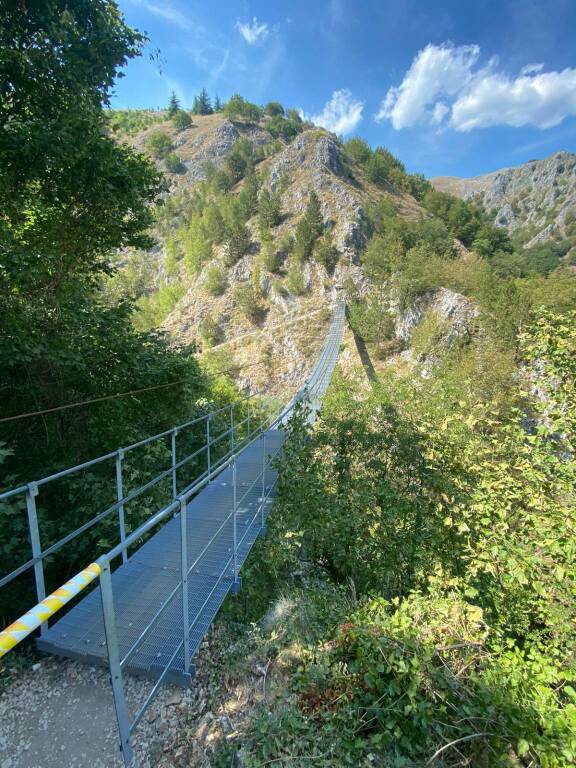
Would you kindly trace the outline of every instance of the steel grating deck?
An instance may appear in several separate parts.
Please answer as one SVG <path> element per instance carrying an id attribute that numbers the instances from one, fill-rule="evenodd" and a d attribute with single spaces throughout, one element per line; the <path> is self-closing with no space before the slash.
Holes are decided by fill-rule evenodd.
<path id="1" fill-rule="evenodd" d="M 112 574 L 112 580 L 120 656 L 124 657 L 180 581 L 180 520 L 177 514 Z M 225 525 L 191 573 L 188 579 L 190 632 L 190 652 L 193 657 L 228 593 L 234 585 L 233 550 L 233 521 L 232 517 Z M 99 585 L 52 626 L 37 641 L 40 650 L 89 662 L 108 664 Z M 239 454 L 236 461 L 238 510 L 237 514 L 238 568 L 243 564 L 261 530 L 262 480 L 258 479 L 263 467 L 263 438 L 261 437 Z M 223 471 L 187 505 L 188 562 L 190 568 L 233 509 L 232 467 Z M 129 671 L 156 678 L 160 675 L 183 638 L 182 593 L 180 586 L 151 631 L 125 665 Z M 266 431 L 266 456 L 273 456 L 281 451 L 285 435 L 281 429 Z M 272 505 L 277 472 L 274 467 L 266 467 L 264 519 Z M 166 679 L 185 684 L 189 679 L 184 673 L 182 648 L 172 663 Z"/>

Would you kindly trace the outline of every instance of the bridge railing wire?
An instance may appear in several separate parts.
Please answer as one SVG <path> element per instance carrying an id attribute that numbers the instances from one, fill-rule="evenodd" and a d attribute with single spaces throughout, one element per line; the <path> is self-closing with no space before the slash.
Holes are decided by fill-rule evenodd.
<path id="1" fill-rule="evenodd" d="M 123 758 L 126 766 L 133 765 L 134 757 L 131 737 L 177 658 L 182 654 L 184 676 L 193 674 L 189 639 L 212 596 L 225 579 L 230 579 L 232 592 L 238 591 L 240 554 L 247 538 L 255 529 L 264 530 L 270 497 L 275 489 L 276 473 L 272 473 L 273 483 L 267 483 L 272 462 L 282 447 L 267 448 L 267 431 L 284 427 L 298 402 L 309 402 L 311 422 L 315 417 L 338 355 L 343 328 L 344 307 L 341 303 L 336 309 L 326 344 L 309 379 L 287 406 L 281 407 L 257 393 L 139 442 L 0 495 L 0 501 L 22 494 L 26 497 L 33 557 L 0 580 L 0 586 L 14 579 L 26 569 L 34 568 L 39 605 L 19 620 L 18 636 L 10 647 L 39 626 L 46 627 L 48 615 L 56 612 L 61 606 L 39 609 L 54 600 L 54 595 L 67 591 L 72 597 L 99 576 L 106 645 Z M 157 526 L 171 516 L 177 516 L 180 529 L 180 578 L 128 650 L 121 657 L 118 636 L 111 572 L 113 561 L 120 557 L 125 563 L 130 548 L 140 543 Z M 40 488 L 51 482 L 100 463 L 113 460 L 116 464 L 117 500 L 82 526 L 45 549 L 41 548 L 35 499 Z M 123 671 L 149 637 L 168 608 L 179 595 L 182 603 L 182 637 L 168 660 L 160 669 L 152 689 L 131 721 L 124 692 Z M 113 511 L 118 513 L 119 542 L 46 600 L 43 576 L 43 559 Z M 227 468 L 231 468 L 233 499 L 231 510 L 192 562 L 188 563 L 187 505 L 195 495 Z M 129 493 L 124 494 L 122 466 L 126 453 L 168 437 L 171 443 L 171 464 L 151 480 Z M 193 616 L 189 616 L 188 578 L 220 538 L 229 534 L 232 526 L 232 547 L 207 597 Z M 144 494 L 148 488 L 171 477 L 171 500 L 130 533 L 125 529 L 123 514 L 125 505 Z M 262 464 L 250 486 L 239 497 L 235 463 L 240 453 L 260 440 L 262 447 Z M 179 459 L 177 438 L 185 429 L 199 427 L 204 431 L 204 444 Z M 259 482 L 262 486 L 255 511 L 245 523 L 242 535 L 238 536 L 238 509 Z M 204 461 L 200 472 L 187 484 L 181 484 L 178 471 L 201 455 Z M 3 636 L 10 635 L 10 626 L 0 637 L 0 656 L 7 651 Z M 70 597 L 59 599 L 64 605 Z"/>

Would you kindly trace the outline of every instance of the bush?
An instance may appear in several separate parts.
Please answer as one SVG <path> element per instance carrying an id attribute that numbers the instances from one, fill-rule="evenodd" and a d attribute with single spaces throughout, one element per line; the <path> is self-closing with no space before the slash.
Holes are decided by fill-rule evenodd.
<path id="1" fill-rule="evenodd" d="M 200 335 L 205 344 L 209 347 L 215 346 L 224 340 L 224 334 L 222 328 L 213 316 L 208 314 L 201 322 L 199 328 Z"/>
<path id="2" fill-rule="evenodd" d="M 284 116 L 284 109 L 281 103 L 277 102 L 270 102 L 265 106 L 264 110 L 264 114 L 265 114 L 271 117 L 278 116 Z"/>
<path id="3" fill-rule="evenodd" d="M 234 299 L 240 310 L 246 317 L 254 323 L 261 322 L 265 315 L 266 310 L 253 286 L 245 284 L 236 287 L 233 294 Z"/>
<path id="4" fill-rule="evenodd" d="M 174 115 L 171 120 L 173 125 L 177 131 L 182 131 L 192 126 L 192 120 L 188 112 L 182 110 L 178 110 Z"/>
<path id="5" fill-rule="evenodd" d="M 223 294 L 225 290 L 227 282 L 226 276 L 222 269 L 215 265 L 213 265 L 207 269 L 204 283 L 204 287 L 209 294 L 213 296 L 218 296 Z"/>
<path id="6" fill-rule="evenodd" d="M 157 159 L 163 159 L 173 150 L 173 144 L 168 134 L 161 130 L 156 130 L 149 134 L 146 140 L 146 146 L 149 152 Z"/>
<path id="7" fill-rule="evenodd" d="M 336 266 L 339 257 L 339 253 L 333 243 L 331 233 L 327 233 L 317 241 L 314 246 L 313 255 L 315 260 L 324 267 L 329 274 L 332 274 Z"/>
<path id="8" fill-rule="evenodd" d="M 174 152 L 170 152 L 165 158 L 164 162 L 167 169 L 169 171 L 176 174 L 180 174 L 186 171 L 186 167 L 178 155 Z"/>
<path id="9" fill-rule="evenodd" d="M 236 121 L 240 120 L 248 122 L 258 122 L 262 115 L 262 111 L 260 107 L 247 101 L 237 94 L 235 94 L 230 99 L 223 107 L 223 113 L 226 118 L 231 121 Z"/>
<path id="10" fill-rule="evenodd" d="M 286 286 L 291 294 L 296 295 L 303 295 L 307 293 L 308 289 L 305 282 L 303 272 L 303 264 L 297 259 L 294 257 L 288 271 Z"/>

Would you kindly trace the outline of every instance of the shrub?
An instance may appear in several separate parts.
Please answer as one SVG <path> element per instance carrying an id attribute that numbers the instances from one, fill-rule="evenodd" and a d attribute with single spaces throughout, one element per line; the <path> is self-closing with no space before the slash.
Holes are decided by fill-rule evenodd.
<path id="1" fill-rule="evenodd" d="M 213 265 L 207 269 L 204 283 L 204 287 L 209 294 L 213 296 L 217 296 L 224 293 L 227 283 L 226 276 L 222 269 L 215 265 Z"/>
<path id="2" fill-rule="evenodd" d="M 223 330 L 219 324 L 213 316 L 208 314 L 201 322 L 199 328 L 200 335 L 202 339 L 207 346 L 212 347 L 222 342 L 224 338 Z"/>
<path id="3" fill-rule="evenodd" d="M 366 141 L 357 137 L 353 137 L 345 143 L 345 149 L 352 160 L 362 165 L 365 165 L 372 155 L 372 150 Z"/>
<path id="4" fill-rule="evenodd" d="M 174 152 L 170 152 L 165 158 L 164 162 L 166 167 L 168 171 L 178 174 L 182 173 L 186 171 L 186 167 L 178 155 Z"/>
<path id="5" fill-rule="evenodd" d="M 302 263 L 294 257 L 288 271 L 286 285 L 290 293 L 296 295 L 304 295 L 308 290 L 304 278 Z"/>
<path id="6" fill-rule="evenodd" d="M 182 110 L 178 110 L 172 118 L 172 124 L 178 131 L 182 131 L 192 126 L 192 120 L 188 112 Z"/>
<path id="7" fill-rule="evenodd" d="M 264 317 L 266 310 L 253 286 L 245 284 L 236 287 L 233 294 L 234 299 L 240 310 L 246 317 L 254 323 L 260 322 Z"/>
<path id="8" fill-rule="evenodd" d="M 313 255 L 315 260 L 324 267 L 329 274 L 332 274 L 336 266 L 339 256 L 338 250 L 336 248 L 333 243 L 331 233 L 327 233 L 317 241 L 314 246 Z"/>
<path id="9" fill-rule="evenodd" d="M 173 150 L 173 144 L 168 134 L 161 130 L 155 130 L 149 134 L 146 140 L 146 146 L 149 152 L 157 159 L 163 159 Z"/>
<path id="10" fill-rule="evenodd" d="M 228 120 L 233 121 L 242 120 L 248 122 L 258 122 L 262 115 L 262 111 L 260 107 L 243 99 L 239 94 L 234 94 L 230 99 L 223 107 L 223 114 Z"/>
<path id="11" fill-rule="evenodd" d="M 281 103 L 276 101 L 274 102 L 270 102 L 265 106 L 264 110 L 264 114 L 265 114 L 271 117 L 278 116 L 283 116 L 285 111 Z"/>

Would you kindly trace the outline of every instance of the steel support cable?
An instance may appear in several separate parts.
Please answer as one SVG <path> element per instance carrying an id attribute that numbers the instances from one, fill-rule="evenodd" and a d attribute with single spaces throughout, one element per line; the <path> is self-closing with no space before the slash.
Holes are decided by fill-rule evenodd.
<path id="1" fill-rule="evenodd" d="M 176 501 L 172 503 L 157 513 L 118 545 L 87 569 L 54 593 L 43 600 L 27 614 L 0 634 L 0 656 L 6 652 L 57 611 L 76 594 L 87 585 L 87 573 L 91 580 L 99 572 L 101 565 L 108 563 L 116 556 L 130 546 L 138 538 L 142 536 L 175 508 Z M 335 364 L 336 356 L 334 347 L 336 342 L 340 343 L 342 330 L 338 314 L 333 320 L 328 340 L 308 382 L 313 382 L 311 391 L 327 384 L 321 378 L 330 365 Z M 267 428 L 277 425 L 292 411 L 294 406 L 308 390 L 306 385 L 288 406 L 266 419 L 257 431 L 262 432 L 267 421 Z M 186 500 L 199 489 L 214 475 L 213 470 L 208 477 L 199 477 L 179 498 Z M 105 458 L 100 458 L 76 467 L 57 473 L 49 478 L 43 478 L 44 482 L 67 474 L 82 467 L 89 466 Z M 217 474 L 230 462 L 229 458 L 225 457 L 219 460 Z M 20 490 L 25 490 L 27 486 L 2 495 L 6 497 Z M 253 443 L 254 439 L 247 437 L 244 447 Z M 116 451 L 105 457 L 115 456 Z M 75 590 L 67 589 L 73 585 Z M 21 620 L 30 619 L 30 623 Z M 236 403 L 229 407 L 234 408 Z"/>
<path id="2" fill-rule="evenodd" d="M 53 407 L 0 418 L 0 423 L 6 423 L 53 413 L 65 410 L 148 392 L 182 385 L 193 380 L 188 377 L 167 383 L 134 389 L 125 392 L 108 395 Z M 256 334 L 262 333 L 291 325 L 313 315 L 323 312 L 327 308 L 322 308 L 270 327 L 242 334 L 212 347 L 209 352 Z M 256 366 L 260 362 L 254 362 L 233 366 L 223 370 L 212 372 L 203 372 L 210 377 L 215 377 L 223 374 Z"/>

